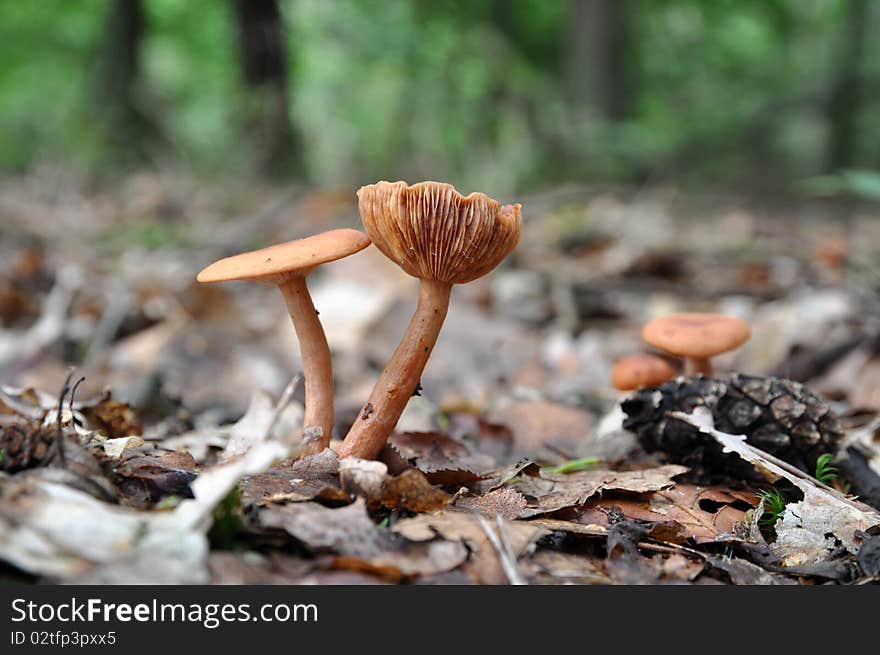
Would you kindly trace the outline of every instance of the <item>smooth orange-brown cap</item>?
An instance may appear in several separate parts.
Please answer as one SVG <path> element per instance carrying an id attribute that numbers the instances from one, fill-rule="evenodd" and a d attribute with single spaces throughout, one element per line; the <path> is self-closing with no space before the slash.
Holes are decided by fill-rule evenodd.
<path id="1" fill-rule="evenodd" d="M 645 342 L 672 354 L 686 357 L 707 358 L 736 348 L 749 339 L 751 333 L 749 324 L 741 319 L 717 314 L 681 313 L 667 316 L 653 320 L 644 326 L 642 334 Z"/>
<path id="2" fill-rule="evenodd" d="M 612 385 L 618 390 L 625 391 L 660 385 L 676 376 L 678 372 L 664 357 L 647 353 L 641 353 L 623 357 L 615 362 L 611 374 Z"/>
<path id="3" fill-rule="evenodd" d="M 210 265 L 200 272 L 197 277 L 198 282 L 217 282 L 237 280 L 255 280 L 272 283 L 280 283 L 292 277 L 306 275 L 316 266 L 343 258 L 364 249 L 370 244 L 370 240 L 363 232 L 352 229 L 336 229 L 312 236 L 225 258 Z"/>
<path id="4" fill-rule="evenodd" d="M 497 266 L 517 245 L 521 228 L 521 205 L 502 205 L 484 194 L 475 192 L 464 197 L 450 184 L 427 181 L 410 186 L 405 182 L 381 181 L 358 190 L 359 208 L 365 229 L 376 246 L 407 273 L 418 278 L 454 284 L 466 283 L 485 275 Z"/>

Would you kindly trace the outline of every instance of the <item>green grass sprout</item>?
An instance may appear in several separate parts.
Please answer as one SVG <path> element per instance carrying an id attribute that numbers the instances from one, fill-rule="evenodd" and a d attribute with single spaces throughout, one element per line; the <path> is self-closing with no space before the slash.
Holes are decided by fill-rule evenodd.
<path id="1" fill-rule="evenodd" d="M 567 461 L 553 467 L 545 468 L 544 470 L 549 473 L 556 474 L 563 474 L 581 471 L 596 465 L 601 461 L 596 457 L 586 457 Z"/>
<path id="2" fill-rule="evenodd" d="M 817 458 L 815 472 L 815 478 L 826 485 L 832 484 L 838 477 L 838 468 L 833 465 L 833 455 L 829 453 L 825 453 Z"/>
<path id="3" fill-rule="evenodd" d="M 760 525 L 769 527 L 774 525 L 780 519 L 784 513 L 786 505 L 786 501 L 779 491 L 775 489 L 760 491 L 758 495 L 764 502 L 764 512 L 759 521 Z"/>

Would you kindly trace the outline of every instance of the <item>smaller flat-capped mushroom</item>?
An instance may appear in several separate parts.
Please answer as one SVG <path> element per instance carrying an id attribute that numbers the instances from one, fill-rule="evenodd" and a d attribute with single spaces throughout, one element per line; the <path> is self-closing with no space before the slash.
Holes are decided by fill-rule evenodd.
<path id="1" fill-rule="evenodd" d="M 480 192 L 462 196 L 452 185 L 430 181 L 413 184 L 381 181 L 358 190 L 359 208 L 364 226 L 377 248 L 409 274 L 421 279 L 418 306 L 398 347 L 372 390 L 370 397 L 337 452 L 340 458 L 352 456 L 371 459 L 378 455 L 414 392 L 437 339 L 447 312 L 452 286 L 469 282 L 489 273 L 509 254 L 518 243 L 521 227 L 521 208 L 519 204 L 504 206 Z"/>
<path id="2" fill-rule="evenodd" d="M 611 379 L 613 387 L 620 391 L 629 391 L 641 388 L 657 386 L 673 378 L 678 374 L 674 366 L 664 357 L 648 353 L 641 353 L 622 357 L 616 361 L 611 372 Z"/>
<path id="3" fill-rule="evenodd" d="M 699 313 L 679 313 L 655 319 L 644 326 L 642 335 L 646 342 L 669 353 L 685 358 L 686 374 L 697 374 L 712 375 L 711 357 L 735 349 L 749 339 L 751 333 L 749 324 L 744 320 L 724 315 Z"/>
<path id="4" fill-rule="evenodd" d="M 306 278 L 317 266 L 349 256 L 367 247 L 371 242 L 364 233 L 353 229 L 339 229 L 226 258 L 213 263 L 200 272 L 197 278 L 202 283 L 241 280 L 253 280 L 278 286 L 286 302 L 300 345 L 305 383 L 305 406 L 304 429 L 320 428 L 320 435 L 306 445 L 306 455 L 317 452 L 329 446 L 334 420 L 332 365 L 329 346 L 306 284 Z"/>

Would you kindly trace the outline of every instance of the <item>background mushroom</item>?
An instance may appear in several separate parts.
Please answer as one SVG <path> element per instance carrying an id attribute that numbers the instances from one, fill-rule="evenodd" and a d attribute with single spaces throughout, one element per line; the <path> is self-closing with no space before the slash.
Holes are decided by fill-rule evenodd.
<path id="1" fill-rule="evenodd" d="M 611 381 L 614 388 L 620 391 L 629 391 L 641 388 L 657 386 L 675 377 L 678 373 L 675 367 L 664 357 L 649 353 L 639 353 L 620 358 L 615 362 L 611 372 Z"/>
<path id="2" fill-rule="evenodd" d="M 521 224 L 520 205 L 502 205 L 481 193 L 472 193 L 464 198 L 451 184 L 424 182 L 410 186 L 403 182 L 381 182 L 360 188 L 358 192 L 359 208 L 365 228 L 376 246 L 407 273 L 421 280 L 418 306 L 404 336 L 338 451 L 339 457 L 354 456 L 373 459 L 379 453 L 417 387 L 446 315 L 452 286 L 472 281 L 490 272 L 513 250 L 519 240 Z"/>
<path id="3" fill-rule="evenodd" d="M 717 314 L 695 313 L 678 313 L 656 319 L 643 326 L 643 337 L 646 342 L 669 353 L 685 358 L 685 371 L 687 375 L 701 374 L 712 376 L 711 357 L 735 349 L 749 339 L 751 333 L 749 324 L 742 319 Z"/>
<path id="4" fill-rule="evenodd" d="M 299 341 L 305 382 L 305 402 L 304 431 L 316 433 L 318 438 L 310 439 L 306 445 L 305 454 L 317 452 L 329 446 L 334 420 L 332 365 L 329 346 L 306 284 L 306 277 L 319 265 L 346 257 L 367 247 L 371 242 L 366 235 L 355 229 L 340 229 L 219 260 L 202 270 L 197 277 L 199 282 L 217 282 L 237 280 L 252 280 L 277 285 L 283 295 Z"/>

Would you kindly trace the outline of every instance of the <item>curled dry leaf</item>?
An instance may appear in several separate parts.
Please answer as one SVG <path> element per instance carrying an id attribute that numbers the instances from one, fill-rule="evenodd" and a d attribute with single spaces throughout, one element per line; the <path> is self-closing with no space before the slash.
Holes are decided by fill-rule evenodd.
<path id="1" fill-rule="evenodd" d="M 541 472 L 537 475 L 524 474 L 519 478 L 507 484 L 525 496 L 528 502 L 527 506 L 519 517 L 526 518 L 584 504 L 587 500 L 600 491 L 624 491 L 639 493 L 663 489 L 674 484 L 672 478 L 687 471 L 686 467 L 675 465 L 668 465 L 650 469 L 634 471 L 618 472 L 605 470 L 589 471 L 567 474 L 557 474 Z"/>
<path id="2" fill-rule="evenodd" d="M 246 505 L 256 504 L 263 505 L 274 503 L 297 502 L 319 499 L 345 502 L 349 501 L 349 495 L 338 485 L 339 462 L 334 451 L 328 448 L 316 454 L 304 456 L 288 465 L 277 465 L 264 472 L 245 478 L 242 482 L 242 502 Z"/>
<path id="3" fill-rule="evenodd" d="M 168 496 L 176 496 L 182 498 L 194 498 L 190 483 L 198 476 L 193 469 L 179 468 L 159 458 L 148 456 L 133 456 L 113 466 L 111 476 L 122 494 L 124 501 L 131 506 L 143 508 Z"/>
<path id="4" fill-rule="evenodd" d="M 435 432 L 407 432 L 393 434 L 389 440 L 390 446 L 403 458 L 425 474 L 431 482 L 438 484 L 464 483 L 475 481 L 481 477 L 481 473 L 490 469 L 494 463 L 489 456 L 471 452 L 467 445 L 443 433 Z"/>

